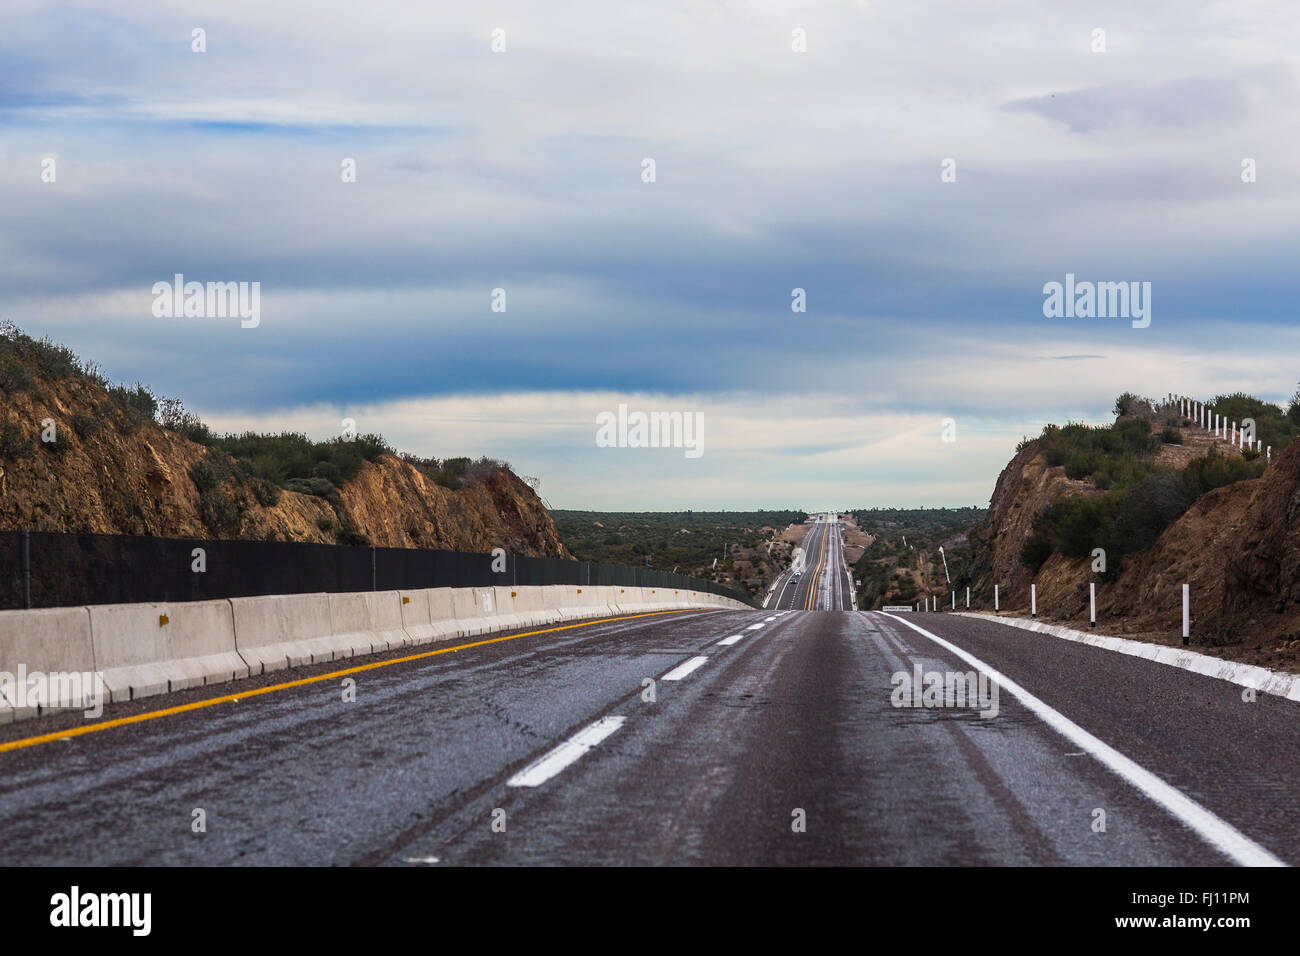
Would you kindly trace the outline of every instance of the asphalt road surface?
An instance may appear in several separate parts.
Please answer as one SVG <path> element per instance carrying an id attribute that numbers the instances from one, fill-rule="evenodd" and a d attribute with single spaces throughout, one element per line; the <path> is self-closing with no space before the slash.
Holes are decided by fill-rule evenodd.
<path id="1" fill-rule="evenodd" d="M 393 663 L 354 673 L 356 702 L 344 701 L 343 680 L 324 665 L 275 679 L 314 681 L 152 718 L 149 711 L 272 683 L 233 684 L 111 707 L 102 718 L 146 717 L 62 740 L 49 719 L 0 728 L 0 864 L 278 864 L 448 866 L 484 864 L 1082 864 L 1105 866 L 1300 862 L 1300 704 L 1265 695 L 1246 703 L 1238 686 L 1155 663 L 984 621 L 948 615 L 772 610 L 656 614 L 533 633 Z M 918 668 L 924 673 L 982 672 L 996 679 L 999 697 L 927 707 L 898 681 Z M 824 593 L 806 582 L 799 587 L 820 604 Z M 50 742 L 23 743 L 52 729 Z"/>
<path id="2" fill-rule="evenodd" d="M 775 583 L 769 603 L 770 608 L 794 610 L 851 610 L 853 606 L 850 571 L 844 559 L 842 535 L 835 515 L 822 514 L 814 517 L 812 527 L 807 533 L 801 546 L 803 550 L 802 560 L 782 574 Z"/>

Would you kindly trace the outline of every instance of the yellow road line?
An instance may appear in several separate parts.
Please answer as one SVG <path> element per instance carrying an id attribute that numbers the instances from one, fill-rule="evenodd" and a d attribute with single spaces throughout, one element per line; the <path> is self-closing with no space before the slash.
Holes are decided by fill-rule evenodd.
<path id="1" fill-rule="evenodd" d="M 488 639 L 420 653 L 384 661 L 373 662 L 319 675 L 215 697 L 131 716 L 114 719 L 8 742 L 0 743 L 0 753 L 178 714 L 273 692 L 334 679 L 353 674 L 471 648 L 522 638 L 600 624 L 702 609 L 684 608 L 587 621 Z"/>
<path id="2" fill-rule="evenodd" d="M 815 603 L 816 587 L 824 562 L 826 551 L 826 536 L 827 532 L 824 531 L 821 538 L 819 550 L 819 557 L 817 566 L 810 580 L 809 590 L 806 597 L 804 610 L 812 610 Z"/>

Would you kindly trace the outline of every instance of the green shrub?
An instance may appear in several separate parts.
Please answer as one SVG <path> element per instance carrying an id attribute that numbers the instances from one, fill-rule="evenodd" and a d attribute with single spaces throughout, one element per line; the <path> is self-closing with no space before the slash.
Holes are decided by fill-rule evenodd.
<path id="1" fill-rule="evenodd" d="M 93 414 L 80 408 L 73 412 L 72 424 L 73 429 L 82 441 L 90 438 L 99 432 L 99 419 Z"/>
<path id="2" fill-rule="evenodd" d="M 288 480 L 285 485 L 286 489 L 293 492 L 325 498 L 330 498 L 336 496 L 337 490 L 331 482 L 323 478 L 314 477 L 310 478 L 293 478 Z"/>
<path id="3" fill-rule="evenodd" d="M 1185 492 L 1193 500 L 1206 492 L 1240 480 L 1258 477 L 1263 474 L 1263 463 L 1258 461 L 1258 452 L 1253 459 L 1221 455 L 1212 449 L 1209 455 L 1192 460 L 1181 473 L 1180 477 Z"/>
<path id="4" fill-rule="evenodd" d="M 220 482 L 215 469 L 207 462 L 199 461 L 190 470 L 191 479 L 201 494 L 215 490 Z"/>
<path id="5" fill-rule="evenodd" d="M 0 460 L 15 462 L 24 458 L 31 457 L 36 453 L 31 441 L 24 433 L 21 427 L 15 422 L 6 421 L 0 428 Z"/>
<path id="6" fill-rule="evenodd" d="M 1076 422 L 1064 426 L 1048 425 L 1040 437 L 1040 448 L 1049 467 L 1064 466 L 1067 477 L 1076 480 L 1091 478 L 1096 482 L 1099 475 L 1103 477 L 1098 487 L 1121 487 L 1143 478 L 1155 471 L 1154 461 L 1149 460 L 1159 451 L 1160 443 L 1145 420 L 1129 418 L 1108 426 L 1091 427 Z"/>
<path id="7" fill-rule="evenodd" d="M 218 488 L 212 488 L 202 492 L 199 497 L 199 508 L 200 518 L 205 526 L 215 537 L 230 537 L 238 534 L 242 526 L 242 521 L 248 506 L 246 499 L 225 496 Z"/>
<path id="8" fill-rule="evenodd" d="M 1194 499 L 1187 491 L 1180 476 L 1172 472 L 1152 476 L 1132 486 L 1126 493 L 1112 524 L 1108 552 L 1109 563 L 1116 568 L 1125 555 L 1142 551 L 1153 545 L 1165 527 L 1184 513 Z"/>
<path id="9" fill-rule="evenodd" d="M 29 390 L 32 386 L 34 379 L 26 364 L 16 355 L 6 350 L 4 353 L 0 353 L 0 390 L 12 395 Z"/>
<path id="10" fill-rule="evenodd" d="M 1180 445 L 1183 443 L 1183 438 L 1180 430 L 1173 427 L 1165 427 L 1161 433 L 1161 439 L 1162 443 Z"/>
<path id="11" fill-rule="evenodd" d="M 1037 529 L 1031 533 L 1021 551 L 1021 560 L 1024 565 L 1036 573 L 1052 554 L 1054 550 L 1050 535 L 1045 529 Z"/>
<path id="12" fill-rule="evenodd" d="M 335 461 L 329 460 L 318 461 L 313 469 L 312 477 L 324 479 L 332 484 L 330 485 L 341 487 L 344 483 L 341 469 Z"/>
<path id="13" fill-rule="evenodd" d="M 340 545 L 355 546 L 368 546 L 370 543 L 368 538 L 351 526 L 341 526 L 336 533 L 336 543 Z"/>
<path id="14" fill-rule="evenodd" d="M 252 478 L 252 485 L 253 494 L 258 503 L 265 507 L 274 507 L 280 500 L 280 488 L 269 482 L 259 478 Z"/>
<path id="15" fill-rule="evenodd" d="M 54 343 L 46 336 L 39 340 L 28 339 L 28 346 L 36 361 L 39 372 L 43 377 L 54 380 L 61 380 L 83 373 L 79 358 L 67 347 Z"/>
<path id="16" fill-rule="evenodd" d="M 1082 450 L 1076 450 L 1068 453 L 1065 458 L 1064 464 L 1066 476 L 1071 479 L 1077 480 L 1089 478 L 1100 466 L 1100 457 L 1090 451 Z"/>
<path id="17" fill-rule="evenodd" d="M 1285 447 L 1300 431 L 1300 424 L 1279 406 L 1265 402 L 1237 391 L 1237 393 L 1217 396 L 1210 403 L 1215 411 L 1223 415 L 1228 421 L 1241 423 L 1245 418 L 1254 418 L 1256 425 L 1256 436 L 1263 446 L 1272 446 L 1275 452 Z"/>
<path id="18" fill-rule="evenodd" d="M 121 408 L 137 412 L 138 418 L 153 421 L 157 407 L 157 400 L 152 391 L 149 387 L 137 382 L 134 387 L 129 388 L 124 385 L 115 385 L 108 388 L 109 395 Z"/>

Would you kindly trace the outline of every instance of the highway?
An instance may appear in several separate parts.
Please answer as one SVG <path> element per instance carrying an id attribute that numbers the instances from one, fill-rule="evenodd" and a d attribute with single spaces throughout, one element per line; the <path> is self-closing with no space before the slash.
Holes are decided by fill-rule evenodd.
<path id="1" fill-rule="evenodd" d="M 0 727 L 0 864 L 279 864 L 448 867 L 491 864 L 1221 865 L 1299 863 L 1300 704 L 1262 693 L 1248 704 L 1236 685 L 1156 663 L 985 621 L 948 615 L 783 609 L 662 613 L 525 633 L 414 659 L 356 659 L 354 703 L 332 663 L 260 679 L 110 706 L 95 730 L 62 740 L 59 729 L 85 723 L 73 716 Z M 995 706 L 934 706 L 899 690 L 899 677 L 921 672 L 988 674 L 999 688 Z M 844 601 L 844 590 L 810 581 L 788 589 L 817 606 Z M 824 522 L 810 533 L 824 577 L 835 556 Z M 235 690 L 240 699 L 164 713 Z"/>
<path id="2" fill-rule="evenodd" d="M 850 570 L 845 563 L 842 537 L 838 529 L 837 517 L 831 513 L 814 516 L 812 526 L 805 536 L 801 546 L 803 558 L 781 575 L 775 583 L 769 603 L 770 608 L 789 610 L 849 610 L 853 608 Z"/>

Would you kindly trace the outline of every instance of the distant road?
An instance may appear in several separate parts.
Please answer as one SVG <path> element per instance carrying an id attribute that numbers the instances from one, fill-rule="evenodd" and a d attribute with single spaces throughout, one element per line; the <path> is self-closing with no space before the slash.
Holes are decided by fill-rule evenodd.
<path id="1" fill-rule="evenodd" d="M 778 577 L 769 606 L 774 609 L 803 610 L 851 610 L 853 606 L 850 585 L 850 571 L 845 562 L 842 539 L 835 515 L 815 515 L 812 528 L 806 534 L 803 542 L 804 558 L 802 572 L 797 578 L 792 568 Z"/>
<path id="2" fill-rule="evenodd" d="M 0 753 L 0 864 L 277 864 L 439 866 L 482 864 L 1066 864 L 1123 865 L 1300 862 L 1300 704 L 1265 695 L 1244 703 L 1238 686 L 1143 660 L 980 620 L 945 615 L 773 610 L 695 612 L 646 616 L 521 636 L 356 673 L 356 703 L 342 701 L 341 677 Z M 984 719 L 972 708 L 894 707 L 896 674 L 971 671 L 1001 674 L 997 715 Z M 108 710 L 105 719 L 204 697 L 197 691 Z M 844 601 L 844 592 L 803 580 L 794 601 Z M 810 532 L 825 575 L 835 556 L 824 526 Z M 41 721 L 1 728 L 0 744 L 42 731 Z M 196 809 L 206 816 L 206 833 L 191 832 Z M 330 672 L 326 664 L 291 678 Z"/>

